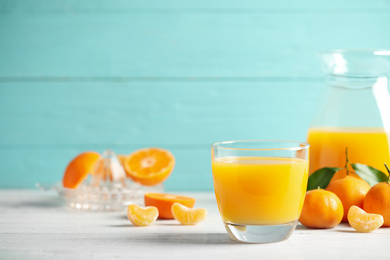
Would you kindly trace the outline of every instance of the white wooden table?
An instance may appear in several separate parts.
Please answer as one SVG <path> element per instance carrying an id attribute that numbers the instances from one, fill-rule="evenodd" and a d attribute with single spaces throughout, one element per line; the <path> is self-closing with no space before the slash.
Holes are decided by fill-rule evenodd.
<path id="1" fill-rule="evenodd" d="M 383 228 L 368 234 L 355 233 L 352 228 L 344 224 L 329 230 L 311 230 L 299 225 L 292 235 L 287 241 L 270 244 L 244 244 L 231 240 L 226 233 L 220 218 L 213 193 L 176 193 L 193 196 L 197 199 L 196 207 L 205 207 L 208 211 L 208 218 L 203 222 L 195 226 L 181 226 L 174 220 L 159 220 L 151 227 L 133 227 L 126 216 L 126 212 L 81 212 L 64 207 L 60 198 L 54 193 L 35 190 L 0 190 L 0 259 L 136 259 L 280 259 L 390 259 L 390 228 Z"/>

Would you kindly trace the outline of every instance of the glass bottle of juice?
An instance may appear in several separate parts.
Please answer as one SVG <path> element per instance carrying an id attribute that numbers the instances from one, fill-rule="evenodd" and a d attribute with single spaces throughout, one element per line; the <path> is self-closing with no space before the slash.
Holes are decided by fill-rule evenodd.
<path id="1" fill-rule="evenodd" d="M 308 133 L 307 141 L 310 145 L 310 174 L 322 167 L 345 167 L 345 151 L 348 147 L 349 162 L 366 164 L 385 172 L 384 163 L 390 164 L 389 148 L 390 128 L 390 98 L 389 89 L 390 67 L 390 51 L 384 50 L 336 50 L 322 53 L 323 65 L 327 78 L 327 87 Z"/>

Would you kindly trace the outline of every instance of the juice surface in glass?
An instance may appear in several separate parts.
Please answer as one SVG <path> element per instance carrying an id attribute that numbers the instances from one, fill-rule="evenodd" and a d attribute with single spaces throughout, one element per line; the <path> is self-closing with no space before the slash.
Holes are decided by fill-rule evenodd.
<path id="1" fill-rule="evenodd" d="M 274 225 L 287 223 L 298 219 L 303 205 L 307 185 L 308 171 L 308 161 L 297 158 L 273 157 L 223 157 L 212 160 L 212 167 L 216 197 L 220 213 L 224 222 L 228 222 L 236 224 L 257 225 Z"/>
<path id="2" fill-rule="evenodd" d="M 308 132 L 308 140 L 307 140 L 311 147 L 310 152 L 310 174 L 322 167 L 344 167 L 346 158 L 346 147 L 348 147 L 348 155 L 350 163 L 360 163 L 368 165 L 378 169 L 386 173 L 387 172 L 384 166 L 384 163 L 390 163 L 388 140 L 390 133 L 386 133 L 382 128 L 340 128 L 325 127 L 321 128 L 311 128 Z"/>

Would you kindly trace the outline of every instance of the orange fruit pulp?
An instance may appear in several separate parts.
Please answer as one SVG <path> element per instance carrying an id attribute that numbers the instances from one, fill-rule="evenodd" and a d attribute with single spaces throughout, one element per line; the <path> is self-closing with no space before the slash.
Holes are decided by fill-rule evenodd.
<path id="1" fill-rule="evenodd" d="M 128 206 L 127 214 L 128 218 L 134 225 L 139 226 L 148 226 L 154 223 L 156 220 L 158 216 L 158 209 L 155 207 L 148 207 L 144 208 L 139 206 L 135 204 L 132 204 Z"/>
<path id="2" fill-rule="evenodd" d="M 158 184 L 162 182 L 168 178 L 174 168 L 175 162 L 174 156 L 168 151 L 164 149 L 158 148 L 145 148 L 136 151 L 129 155 L 123 160 L 123 164 L 127 175 L 136 182 L 143 184 L 141 185 L 152 186 Z"/>
<path id="3" fill-rule="evenodd" d="M 74 158 L 71 161 L 67 166 L 64 173 L 62 182 L 64 187 L 73 189 L 77 188 L 80 184 L 90 173 L 93 174 L 94 168 L 96 163 L 100 157 L 100 153 L 89 151 L 88 152 L 84 152 L 78 155 Z"/>
<path id="4" fill-rule="evenodd" d="M 172 205 L 176 202 L 177 202 L 190 208 L 194 206 L 195 202 L 195 198 L 190 197 L 171 194 L 161 193 L 145 193 L 144 198 L 145 206 L 155 206 L 159 211 L 159 218 L 164 219 L 173 219 L 174 217 L 171 210 Z"/>
<path id="5" fill-rule="evenodd" d="M 370 213 L 374 213 L 382 215 L 384 219 L 384 226 L 390 227 L 390 184 L 387 180 L 387 182 L 381 182 L 373 186 L 367 193 L 363 202 L 363 208 L 366 212 Z"/>
<path id="6" fill-rule="evenodd" d="M 354 205 L 361 208 L 363 205 L 363 201 L 367 193 L 371 188 L 369 184 L 360 178 L 355 177 L 347 174 L 344 178 L 338 179 L 330 182 L 326 189 L 327 190 L 332 192 L 336 194 L 342 202 L 344 210 L 344 215 L 342 221 L 347 223 L 348 219 L 347 216 L 350 207 Z"/>
<path id="7" fill-rule="evenodd" d="M 206 218 L 207 214 L 207 210 L 203 208 L 192 209 L 185 206 L 177 202 L 172 205 L 171 211 L 172 210 L 173 217 L 177 220 L 183 225 L 194 225 L 202 221 Z"/>
<path id="8" fill-rule="evenodd" d="M 367 213 L 362 209 L 359 207 L 355 206 L 351 206 L 351 207 L 348 212 L 348 221 L 352 228 L 359 232 L 367 233 L 375 230 L 382 226 L 384 222 L 384 220 L 382 216 L 378 214 Z"/>
<path id="9" fill-rule="evenodd" d="M 342 203 L 340 199 L 332 192 L 326 190 L 320 189 L 314 189 L 306 192 L 305 200 L 301 214 L 299 220 L 301 224 L 307 227 L 312 228 L 332 228 L 338 225 L 341 221 L 343 217 L 344 212 Z"/>

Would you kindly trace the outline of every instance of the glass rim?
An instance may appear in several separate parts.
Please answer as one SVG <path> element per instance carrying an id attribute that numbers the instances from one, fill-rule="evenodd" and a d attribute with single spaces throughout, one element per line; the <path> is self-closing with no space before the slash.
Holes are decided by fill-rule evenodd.
<path id="1" fill-rule="evenodd" d="M 371 54 L 377 56 L 390 56 L 390 49 L 330 49 L 332 50 L 327 50 L 316 52 L 320 55 L 324 55 L 341 54 Z"/>
<path id="2" fill-rule="evenodd" d="M 269 151 L 286 150 L 295 151 L 304 150 L 310 147 L 308 143 L 297 141 L 284 140 L 280 140 L 274 139 L 276 140 L 268 139 L 254 139 L 252 140 L 240 140 L 222 141 L 214 143 L 211 146 L 214 148 L 230 150 L 234 150 L 253 151 Z M 297 146 L 288 147 L 274 148 L 251 148 L 229 147 L 225 147 L 219 146 L 224 144 L 243 143 L 248 143 L 250 142 L 258 143 L 275 142 L 288 143 L 292 144 L 296 144 Z"/>

